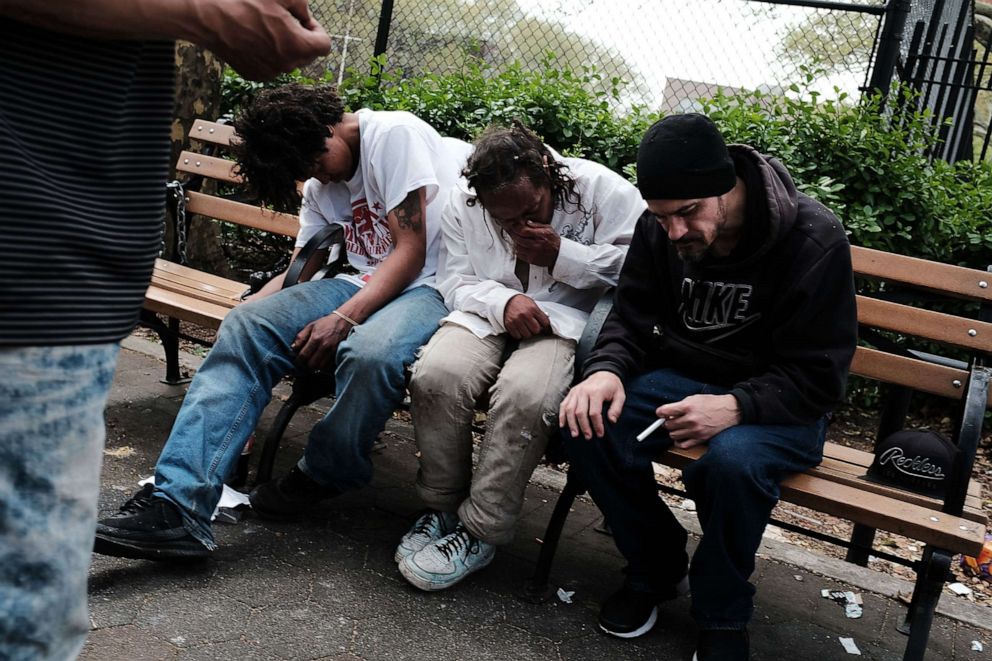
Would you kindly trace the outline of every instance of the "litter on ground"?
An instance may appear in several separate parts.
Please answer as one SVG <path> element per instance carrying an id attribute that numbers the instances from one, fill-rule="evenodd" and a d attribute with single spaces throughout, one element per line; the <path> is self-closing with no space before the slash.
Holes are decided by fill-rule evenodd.
<path id="1" fill-rule="evenodd" d="M 859 649 L 855 643 L 853 638 L 839 637 L 839 640 L 847 653 L 853 655 L 862 655 Z"/>

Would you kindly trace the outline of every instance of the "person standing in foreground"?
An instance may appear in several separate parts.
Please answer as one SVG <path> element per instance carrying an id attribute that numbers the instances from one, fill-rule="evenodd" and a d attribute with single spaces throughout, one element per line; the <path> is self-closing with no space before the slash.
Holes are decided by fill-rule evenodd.
<path id="1" fill-rule="evenodd" d="M 0 339 L 0 659 L 72 659 L 78 654 L 90 625 L 86 607 L 86 574 L 92 546 L 104 435 L 103 412 L 121 340 L 135 325 L 159 247 L 164 213 L 174 89 L 174 38 L 188 39 L 210 49 L 249 78 L 267 78 L 299 66 L 330 50 L 326 32 L 311 18 L 305 0 L 0 0 Z"/>
<path id="2" fill-rule="evenodd" d="M 468 184 L 454 188 L 441 220 L 446 258 L 437 285 L 451 311 L 414 366 L 410 386 L 413 423 L 420 455 L 417 491 L 428 508 L 401 541 L 395 555 L 402 575 L 422 590 L 446 589 L 491 562 L 495 546 L 511 541 L 529 478 L 543 454 L 561 401 L 574 378 L 574 350 L 593 306 L 608 287 L 615 286 L 635 224 L 645 207 L 635 187 L 619 175 L 592 161 L 559 156 L 521 123 L 508 128 L 492 127 L 480 135 L 464 172 Z M 489 408 L 478 464 L 473 476 L 471 427 L 477 401 L 486 397 Z"/>
<path id="3" fill-rule="evenodd" d="M 700 661 L 748 659 L 747 625 L 752 614 L 754 556 L 785 476 L 813 467 L 821 461 L 827 414 L 841 402 L 858 332 L 849 243 L 841 223 L 823 206 L 798 191 L 781 163 L 744 145 L 727 146 L 713 122 L 698 114 L 668 116 L 653 125 L 643 138 L 638 155 L 638 186 L 651 214 L 639 220 L 615 296 L 614 307 L 583 370 L 584 378 L 561 403 L 560 421 L 572 466 L 609 522 L 616 545 L 627 561 L 624 586 L 601 606 L 599 625 L 606 633 L 627 639 L 647 633 L 657 621 L 657 604 L 692 589 L 692 616 L 700 628 L 695 658 Z M 706 453 L 682 472 L 688 494 L 696 503 L 703 534 L 689 566 L 684 529 L 658 495 L 650 461 L 672 445 L 684 449 L 706 444 Z M 642 440 L 637 436 L 660 418 L 663 426 Z"/>

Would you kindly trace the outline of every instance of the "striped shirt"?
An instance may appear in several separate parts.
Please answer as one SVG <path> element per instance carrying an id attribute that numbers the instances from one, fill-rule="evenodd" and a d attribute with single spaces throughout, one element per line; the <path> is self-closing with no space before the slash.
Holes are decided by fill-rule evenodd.
<path id="1" fill-rule="evenodd" d="M 121 340 L 135 325 L 161 241 L 173 100 L 174 55 L 172 42 L 100 41 L 59 34 L 0 18 L 0 347 L 105 343 Z"/>

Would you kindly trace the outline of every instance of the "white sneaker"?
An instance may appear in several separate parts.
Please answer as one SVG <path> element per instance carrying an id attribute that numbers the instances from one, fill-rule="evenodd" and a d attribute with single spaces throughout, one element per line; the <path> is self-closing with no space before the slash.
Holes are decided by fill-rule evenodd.
<path id="1" fill-rule="evenodd" d="M 405 558 L 399 565 L 400 572 L 411 584 L 425 591 L 433 591 L 447 588 L 457 583 L 470 574 L 483 568 L 492 561 L 495 551 L 495 546 L 474 537 L 459 523 L 452 533 L 438 540 L 428 544 L 421 550 Z"/>
<path id="2" fill-rule="evenodd" d="M 458 521 L 457 515 L 453 513 L 440 512 L 435 510 L 429 510 L 420 516 L 412 527 L 402 538 L 394 554 L 394 561 L 398 563 L 414 553 L 419 551 L 432 542 L 436 541 L 454 531 Z"/>

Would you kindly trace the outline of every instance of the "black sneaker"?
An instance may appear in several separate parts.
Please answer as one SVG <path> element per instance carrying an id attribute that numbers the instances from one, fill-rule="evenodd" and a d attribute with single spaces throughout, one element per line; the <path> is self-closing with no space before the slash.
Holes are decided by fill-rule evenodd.
<path id="1" fill-rule="evenodd" d="M 153 497 L 154 487 L 149 483 L 122 505 L 118 513 L 97 523 L 93 552 L 111 556 L 162 561 L 191 561 L 203 559 L 210 555 L 210 551 L 184 528 L 182 515 L 178 507 L 166 499 Z"/>
<path id="2" fill-rule="evenodd" d="M 277 519 L 289 518 L 304 512 L 323 500 L 339 495 L 338 489 L 321 485 L 302 472 L 298 466 L 294 466 L 287 475 L 256 487 L 248 496 L 252 509 L 264 518 Z"/>
<path id="3" fill-rule="evenodd" d="M 601 630 L 610 635 L 622 638 L 634 638 L 645 634 L 653 628 L 657 620 L 658 613 L 657 604 L 689 593 L 689 586 L 687 576 L 668 591 L 662 594 L 637 591 L 625 584 L 621 589 L 606 600 L 600 610 L 599 623 Z"/>
<path id="4" fill-rule="evenodd" d="M 696 651 L 693 657 L 693 661 L 749 661 L 749 636 L 745 629 L 739 630 L 700 630 L 698 637 Z"/>

